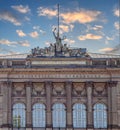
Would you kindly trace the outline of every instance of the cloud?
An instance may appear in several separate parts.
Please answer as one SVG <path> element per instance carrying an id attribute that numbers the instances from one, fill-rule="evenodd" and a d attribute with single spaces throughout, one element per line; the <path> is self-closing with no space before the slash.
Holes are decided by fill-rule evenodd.
<path id="1" fill-rule="evenodd" d="M 30 12 L 29 6 L 27 5 L 28 6 L 18 5 L 16 6 L 11 6 L 12 8 L 21 13 L 25 14 L 29 12 Z"/>
<path id="2" fill-rule="evenodd" d="M 33 38 L 37 38 L 39 35 L 37 31 L 33 31 L 35 32 L 31 32 L 29 35 Z"/>
<path id="3" fill-rule="evenodd" d="M 18 35 L 18 36 L 23 37 L 27 35 L 21 30 L 16 30 L 16 31 Z"/>
<path id="4" fill-rule="evenodd" d="M 75 40 L 69 39 L 65 39 L 64 41 L 68 43 L 66 44 L 74 44 L 75 42 Z"/>
<path id="5" fill-rule="evenodd" d="M 113 48 L 105 48 L 98 50 L 101 52 L 106 52 L 104 53 L 109 52 L 113 51 Z"/>
<path id="6" fill-rule="evenodd" d="M 83 9 L 75 12 L 71 12 L 63 13 L 60 15 L 62 18 L 64 23 L 69 23 L 67 24 L 71 23 L 78 22 L 83 24 L 92 22 L 98 20 L 99 15 L 100 17 L 101 12 L 100 11 L 96 11 L 86 10 Z"/>
<path id="7" fill-rule="evenodd" d="M 10 22 L 15 25 L 18 26 L 22 25 L 21 24 L 21 23 L 18 19 L 17 17 L 16 17 L 11 13 L 7 11 L 3 11 L 5 12 L 0 12 L 0 20 L 4 20 Z"/>
<path id="8" fill-rule="evenodd" d="M 30 45 L 30 44 L 27 40 L 23 41 L 10 41 L 6 39 L 1 39 L 0 41 L 0 45 L 1 44 L 9 46 L 13 46 L 18 45 L 18 44 L 22 46 L 29 47 Z"/>
<path id="9" fill-rule="evenodd" d="M 106 36 L 106 39 L 110 41 L 113 40 L 115 39 L 112 37 L 110 37 Z"/>
<path id="10" fill-rule="evenodd" d="M 56 16 L 57 14 L 57 10 L 53 10 L 48 8 L 39 7 L 37 10 L 38 16 L 47 16 L 51 18 L 52 17 Z"/>
<path id="11" fill-rule="evenodd" d="M 60 25 L 60 28 L 62 32 L 69 32 L 69 26 L 65 25 Z"/>
<path id="12" fill-rule="evenodd" d="M 93 28 L 93 30 L 98 31 L 104 28 L 102 27 L 104 26 L 99 25 L 95 25 Z"/>
<path id="13" fill-rule="evenodd" d="M 115 16 L 120 17 L 120 13 L 119 12 L 120 10 L 116 8 L 117 9 L 113 9 L 115 10 L 113 11 Z"/>
<path id="14" fill-rule="evenodd" d="M 31 46 L 30 45 L 30 43 L 26 40 L 24 41 L 22 41 L 16 42 L 22 46 L 27 47 Z"/>
<path id="15" fill-rule="evenodd" d="M 120 44 L 119 44 L 113 48 L 104 48 L 99 50 L 99 51 L 107 53 L 114 53 L 119 54 L 120 50 Z"/>
<path id="16" fill-rule="evenodd" d="M 118 31 L 120 28 L 119 22 L 115 22 L 114 25 L 114 26 Z"/>
<path id="17" fill-rule="evenodd" d="M 10 41 L 6 39 L 2 39 L 0 40 L 0 44 L 1 44 L 9 46 L 17 44 L 15 41 Z"/>
<path id="18" fill-rule="evenodd" d="M 46 34 L 47 33 L 43 30 L 42 30 L 40 26 L 33 26 L 33 29 L 36 30 L 42 34 Z"/>
<path id="19" fill-rule="evenodd" d="M 80 9 L 82 10 L 72 12 L 68 12 L 60 13 L 60 16 L 62 20 L 62 22 L 68 24 L 72 23 L 77 22 L 84 24 L 84 23 L 88 23 L 99 20 L 101 19 L 98 19 L 101 14 L 101 13 L 100 11 L 90 10 Z M 57 10 L 55 10 L 47 8 L 39 7 L 37 10 L 38 16 L 46 16 L 50 18 L 58 16 L 57 15 Z"/>
<path id="20" fill-rule="evenodd" d="M 77 38 L 80 40 L 98 40 L 102 38 L 103 37 L 99 35 L 89 34 L 85 34 L 87 35 L 82 35 Z"/>

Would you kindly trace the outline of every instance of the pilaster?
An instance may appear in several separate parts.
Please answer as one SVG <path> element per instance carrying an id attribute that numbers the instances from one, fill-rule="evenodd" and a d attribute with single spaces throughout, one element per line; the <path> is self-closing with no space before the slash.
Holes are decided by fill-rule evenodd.
<path id="1" fill-rule="evenodd" d="M 110 129 L 114 128 L 117 128 L 117 87 L 116 89 L 117 82 L 113 81 L 111 81 L 107 83 L 108 91 L 108 128 L 112 128 Z"/>
<path id="2" fill-rule="evenodd" d="M 52 83 L 50 82 L 45 82 L 46 94 L 46 128 L 52 128 L 52 117 L 51 104 L 51 93 Z"/>
<path id="3" fill-rule="evenodd" d="M 25 83 L 26 91 L 26 127 L 28 128 L 32 127 L 32 109 L 30 108 L 32 108 L 31 104 L 32 106 L 31 101 L 31 93 L 32 83 L 31 82 L 27 82 Z"/>
<path id="4" fill-rule="evenodd" d="M 91 129 L 92 127 L 93 129 L 93 115 L 92 102 L 93 104 L 92 99 L 92 94 L 93 82 L 89 81 L 91 82 L 86 82 L 85 86 L 87 90 L 87 128 Z"/>
<path id="5" fill-rule="evenodd" d="M 1 88 L 3 97 L 2 108 L 3 115 L 2 122 L 2 127 L 6 128 L 9 127 L 8 120 L 8 110 L 9 102 L 9 98 L 8 94 L 9 96 L 8 91 L 8 83 L 6 80 L 5 82 L 1 82 Z"/>
<path id="6" fill-rule="evenodd" d="M 117 87 L 117 122 L 119 128 L 120 126 L 120 82 L 118 82 Z"/>
<path id="7" fill-rule="evenodd" d="M 72 91 L 72 82 L 66 82 L 65 86 L 66 84 L 65 88 L 66 86 L 66 93 L 67 91 L 66 95 L 67 97 L 66 96 L 67 100 L 66 99 L 67 107 L 67 128 L 72 128 L 72 93 L 71 95 Z"/>

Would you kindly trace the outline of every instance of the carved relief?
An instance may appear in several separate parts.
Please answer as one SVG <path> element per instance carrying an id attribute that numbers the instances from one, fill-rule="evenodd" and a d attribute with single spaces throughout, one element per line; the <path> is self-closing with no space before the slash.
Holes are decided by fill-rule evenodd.
<path id="1" fill-rule="evenodd" d="M 25 96 L 25 88 L 24 83 L 15 83 L 13 84 L 13 88 L 12 95 L 15 96 Z"/>
<path id="2" fill-rule="evenodd" d="M 45 94 L 45 90 L 44 83 L 33 83 L 32 94 L 34 96 L 44 96 Z"/>
<path id="3" fill-rule="evenodd" d="M 73 89 L 72 94 L 75 96 L 85 96 L 86 94 L 85 84 L 83 83 L 73 83 Z"/>
<path id="4" fill-rule="evenodd" d="M 64 83 L 53 83 L 53 87 L 52 94 L 55 96 L 64 96 L 65 94 L 65 88 Z"/>
<path id="5" fill-rule="evenodd" d="M 105 96 L 107 93 L 107 88 L 105 83 L 94 83 L 93 94 L 95 96 Z"/>

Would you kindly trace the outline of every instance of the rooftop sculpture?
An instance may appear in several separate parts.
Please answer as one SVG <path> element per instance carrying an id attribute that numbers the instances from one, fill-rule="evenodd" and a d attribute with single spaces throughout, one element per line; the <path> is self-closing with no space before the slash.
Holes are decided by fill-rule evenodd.
<path id="1" fill-rule="evenodd" d="M 88 56 L 86 52 L 86 48 L 78 48 L 72 49 L 67 46 L 67 44 L 62 44 L 62 41 L 66 38 L 65 35 L 62 39 L 60 36 L 59 29 L 59 4 L 58 7 L 58 26 L 56 30 L 56 27 L 53 31 L 53 34 L 55 39 L 55 43 L 51 43 L 49 47 L 41 48 L 37 47 L 31 50 L 31 55 L 30 53 L 29 57 L 42 57 L 40 56 L 48 57 L 48 56 L 52 57 L 50 56 L 55 57 L 59 57 L 64 56 L 64 57 L 68 56 L 66 57 L 75 56 L 84 57 Z"/>

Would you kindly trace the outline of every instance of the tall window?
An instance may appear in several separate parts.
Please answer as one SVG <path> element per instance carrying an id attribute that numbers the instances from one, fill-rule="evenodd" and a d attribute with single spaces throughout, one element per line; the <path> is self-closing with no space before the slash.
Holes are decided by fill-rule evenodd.
<path id="1" fill-rule="evenodd" d="M 33 127 L 45 127 L 46 123 L 46 119 L 45 110 L 45 105 L 43 104 L 36 103 L 38 104 L 34 104 L 33 109 L 32 117 L 33 123 Z"/>
<path id="2" fill-rule="evenodd" d="M 73 108 L 73 127 L 76 128 L 86 128 L 86 108 L 84 104 L 80 104 L 78 103 L 74 105 Z"/>
<path id="3" fill-rule="evenodd" d="M 25 127 L 26 122 L 24 121 L 26 120 L 25 117 L 25 105 L 21 103 L 16 103 L 18 104 L 14 104 L 13 109 L 13 127 Z"/>
<path id="4" fill-rule="evenodd" d="M 53 105 L 53 110 L 52 114 L 53 122 L 53 127 L 58 127 L 58 128 L 62 127 L 66 127 L 66 113 L 64 104 L 58 103 L 57 103 Z"/>
<path id="5" fill-rule="evenodd" d="M 94 128 L 107 128 L 107 113 L 106 106 L 104 104 L 98 103 L 94 105 Z"/>

